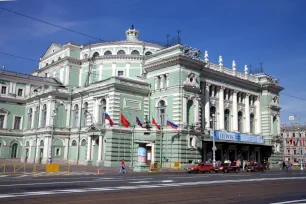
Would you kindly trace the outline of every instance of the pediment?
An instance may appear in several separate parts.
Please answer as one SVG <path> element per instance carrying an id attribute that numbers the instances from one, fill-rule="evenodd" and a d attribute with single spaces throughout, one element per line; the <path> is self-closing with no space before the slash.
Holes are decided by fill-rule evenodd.
<path id="1" fill-rule="evenodd" d="M 47 50 L 43 56 L 43 58 L 44 58 L 52 54 L 53 53 L 58 51 L 62 49 L 62 45 L 54 43 L 52 43 Z"/>

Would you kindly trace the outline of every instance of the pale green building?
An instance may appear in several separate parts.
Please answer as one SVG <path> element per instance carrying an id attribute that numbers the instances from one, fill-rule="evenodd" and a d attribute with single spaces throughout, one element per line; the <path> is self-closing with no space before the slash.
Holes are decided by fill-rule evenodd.
<path id="1" fill-rule="evenodd" d="M 221 55 L 218 64 L 210 63 L 207 50 L 202 58 L 199 51 L 179 44 L 167 47 L 138 40 L 139 31 L 133 28 L 126 30 L 126 40 L 122 41 L 94 43 L 87 45 L 68 43 L 64 45 L 52 44 L 40 60 L 39 69 L 29 75 L 4 70 L 0 70 L 0 159 L 19 159 L 23 162 L 34 163 L 49 163 L 51 158 L 53 163 L 70 163 L 84 165 L 107 166 L 118 166 L 122 159 L 134 166 L 143 166 L 162 161 L 163 165 L 168 167 L 175 162 L 180 162 L 183 166 L 195 161 L 212 159 L 212 137 L 216 140 L 216 160 L 253 160 L 262 161 L 268 158 L 272 164 L 282 160 L 283 154 L 273 149 L 280 133 L 279 100 L 279 93 L 283 88 L 278 85 L 278 80 L 266 74 L 250 75 L 246 66 L 243 73 L 237 71 L 235 60 L 231 69 L 225 67 Z M 121 112 L 131 124 L 128 128 L 121 126 L 120 119 Z M 104 119 L 104 113 L 108 114 L 115 124 L 111 127 L 109 121 Z M 163 127 L 159 130 L 152 123 L 152 117 Z M 167 125 L 167 119 L 179 127 L 174 129 Z M 136 122 L 136 116 L 143 124 L 142 128 Z M 214 124 L 212 118 L 216 118 Z"/>

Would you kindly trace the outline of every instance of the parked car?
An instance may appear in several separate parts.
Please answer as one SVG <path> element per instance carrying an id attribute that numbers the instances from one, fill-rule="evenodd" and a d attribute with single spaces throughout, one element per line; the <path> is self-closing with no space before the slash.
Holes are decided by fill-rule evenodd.
<path id="1" fill-rule="evenodd" d="M 245 168 L 247 172 L 253 172 L 260 171 L 265 172 L 266 170 L 266 166 L 262 164 L 258 163 L 256 164 L 251 164 L 247 166 L 245 167 L 247 168 Z"/>
<path id="2" fill-rule="evenodd" d="M 212 164 L 208 163 L 206 163 L 202 162 L 198 164 L 190 167 L 188 169 L 187 167 L 187 172 L 190 173 L 206 173 L 204 172 L 214 173 L 215 171 L 214 166 Z"/>
<path id="3" fill-rule="evenodd" d="M 234 163 L 222 163 L 220 167 L 216 168 L 216 172 L 224 172 L 222 173 L 236 172 L 236 173 L 240 172 L 240 167 L 238 166 Z"/>

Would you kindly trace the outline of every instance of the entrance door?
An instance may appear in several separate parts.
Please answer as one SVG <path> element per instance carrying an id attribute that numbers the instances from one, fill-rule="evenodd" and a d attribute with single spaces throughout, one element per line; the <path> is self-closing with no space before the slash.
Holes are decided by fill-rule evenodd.
<path id="1" fill-rule="evenodd" d="M 259 152 L 257 150 L 255 153 L 255 161 L 258 162 L 259 160 Z"/>
<path id="2" fill-rule="evenodd" d="M 242 154 L 243 160 L 247 160 L 248 161 L 249 160 L 248 155 L 248 151 L 242 151 Z"/>
<path id="3" fill-rule="evenodd" d="M 236 159 L 236 155 L 234 154 L 236 154 L 235 150 L 229 150 L 229 160 L 231 161 L 235 161 Z"/>
<path id="4" fill-rule="evenodd" d="M 149 165 L 151 164 L 152 156 L 151 150 L 151 146 L 147 146 L 146 148 L 147 156 L 146 154 L 147 158 L 146 164 Z"/>

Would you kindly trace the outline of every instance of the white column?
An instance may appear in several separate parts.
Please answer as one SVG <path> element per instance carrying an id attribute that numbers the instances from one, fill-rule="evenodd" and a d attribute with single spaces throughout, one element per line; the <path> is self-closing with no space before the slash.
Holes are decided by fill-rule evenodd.
<path id="1" fill-rule="evenodd" d="M 93 160 L 94 146 L 96 145 L 95 142 L 94 137 L 90 137 L 92 138 L 91 144 L 92 142 L 91 151 L 91 160 Z"/>
<path id="2" fill-rule="evenodd" d="M 163 89 L 164 87 L 164 83 L 165 79 L 164 81 L 164 75 L 161 75 L 160 78 L 160 89 Z"/>
<path id="3" fill-rule="evenodd" d="M 255 102 L 256 112 L 256 130 L 255 134 L 259 134 L 257 135 L 261 134 L 261 117 L 260 102 L 260 98 L 258 95 Z"/>
<path id="4" fill-rule="evenodd" d="M 126 75 L 125 73 L 126 77 L 129 77 L 130 73 L 129 75 L 130 71 L 130 67 L 131 63 L 129 62 L 127 63 L 126 64 Z"/>
<path id="5" fill-rule="evenodd" d="M 102 63 L 99 67 L 99 80 L 102 80 L 103 76 L 103 65 Z"/>
<path id="6" fill-rule="evenodd" d="M 112 76 L 116 76 L 116 63 L 114 61 L 112 64 Z"/>
<path id="7" fill-rule="evenodd" d="M 184 95 L 183 98 L 183 109 L 182 107 L 183 113 L 183 124 L 186 124 L 187 122 L 187 99 Z"/>
<path id="8" fill-rule="evenodd" d="M 52 117 L 52 112 L 53 108 L 52 107 L 52 103 L 54 103 L 52 100 L 52 96 L 49 96 L 48 99 L 48 101 L 46 105 L 47 105 L 46 108 L 47 106 L 46 121 L 46 127 L 50 126 L 51 124 L 52 126 L 52 121 L 51 123 Z"/>
<path id="9" fill-rule="evenodd" d="M 99 99 L 97 98 L 95 98 L 94 103 L 94 108 L 93 112 L 94 120 L 96 123 L 100 123 L 100 118 L 102 118 L 98 115 L 100 114 L 99 111 Z"/>
<path id="10" fill-rule="evenodd" d="M 156 90 L 158 87 L 158 77 L 156 75 L 154 78 L 154 85 L 155 85 L 154 89 Z"/>
<path id="11" fill-rule="evenodd" d="M 79 87 L 82 87 L 83 86 L 82 82 L 83 68 L 81 67 L 79 71 Z"/>
<path id="12" fill-rule="evenodd" d="M 244 123 L 245 131 L 246 133 L 250 133 L 250 107 L 249 102 L 250 94 L 247 93 L 244 102 L 245 100 L 245 125 Z"/>
<path id="13" fill-rule="evenodd" d="M 277 127 L 278 131 L 277 129 L 277 135 L 280 135 L 281 130 L 280 129 L 280 115 L 278 112 L 277 119 Z M 300 139 L 301 139 L 301 138 L 300 137 Z M 300 140 L 300 142 L 301 142 L 301 141 Z"/>
<path id="14" fill-rule="evenodd" d="M 232 108 L 233 119 L 232 123 L 233 125 L 233 132 L 238 132 L 238 112 L 237 99 L 237 95 L 238 91 L 234 90 L 233 95 L 233 107 L 232 105 L 233 109 Z"/>
<path id="15" fill-rule="evenodd" d="M 35 106 L 32 110 L 32 116 L 31 127 L 29 128 L 33 129 L 34 128 L 35 118 L 35 114 L 37 110 L 36 111 L 36 107 Z"/>
<path id="16" fill-rule="evenodd" d="M 224 130 L 224 89 L 225 89 L 224 87 L 220 87 L 219 92 L 219 128 L 220 130 Z"/>
<path id="17" fill-rule="evenodd" d="M 40 150 L 40 140 L 41 139 L 37 138 L 36 145 L 36 155 L 35 156 L 36 160 L 35 158 L 36 163 L 39 163 L 40 154 L 39 156 Z"/>
<path id="18" fill-rule="evenodd" d="M 69 84 L 69 78 L 70 70 L 70 66 L 66 66 L 65 71 L 65 77 L 64 84 L 67 85 Z"/>
<path id="19" fill-rule="evenodd" d="M 166 74 L 166 86 L 168 89 L 169 85 L 169 74 Z"/>
<path id="20" fill-rule="evenodd" d="M 197 97 L 195 98 L 194 99 L 194 124 L 198 123 L 199 121 L 199 102 Z"/>
<path id="21" fill-rule="evenodd" d="M 72 115 L 71 110 L 71 104 L 66 104 L 66 108 L 67 106 L 66 111 L 66 127 L 70 127 L 71 113 Z"/>
<path id="22" fill-rule="evenodd" d="M 154 164 L 155 162 L 155 143 L 152 143 L 151 150 L 151 163 Z"/>
<path id="23" fill-rule="evenodd" d="M 25 96 L 30 96 L 30 85 L 28 84 L 26 84 L 25 92 Z"/>
<path id="24" fill-rule="evenodd" d="M 65 147 L 64 156 L 64 160 L 67 160 L 68 159 L 68 155 L 69 143 L 69 138 L 65 138 Z"/>
<path id="25" fill-rule="evenodd" d="M 99 137 L 99 142 L 98 157 L 98 161 L 102 161 L 102 143 L 103 145 L 102 141 L 103 143 L 103 138 L 101 134 Z"/>
<path id="26" fill-rule="evenodd" d="M 49 137 L 45 137 L 44 140 L 44 144 L 43 155 L 43 159 L 44 163 L 47 163 L 48 161 L 48 152 L 50 151 L 49 148 L 49 144 L 50 140 Z"/>
<path id="27" fill-rule="evenodd" d="M 91 152 L 92 144 L 92 140 L 91 136 L 88 136 L 88 140 L 87 145 L 88 143 L 87 152 L 87 161 L 91 161 Z"/>
<path id="28" fill-rule="evenodd" d="M 205 89 L 205 102 L 204 100 L 205 106 L 205 124 L 206 122 L 205 128 L 208 129 L 210 128 L 210 100 L 209 91 L 211 84 L 207 83 L 206 82 Z"/>

